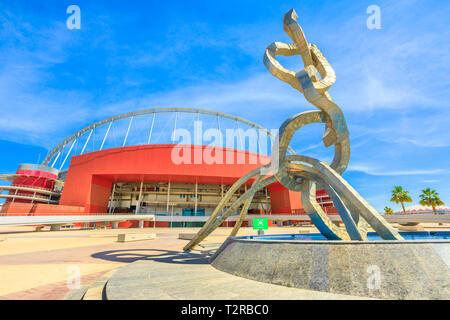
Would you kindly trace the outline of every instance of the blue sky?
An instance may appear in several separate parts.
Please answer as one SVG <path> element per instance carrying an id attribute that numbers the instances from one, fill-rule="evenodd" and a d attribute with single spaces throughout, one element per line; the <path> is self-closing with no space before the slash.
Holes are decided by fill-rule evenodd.
<path id="1" fill-rule="evenodd" d="M 329 92 L 345 114 L 350 132 L 352 151 L 349 168 L 343 176 L 380 211 L 386 204 L 396 209 L 400 207 L 388 202 L 393 185 L 401 185 L 411 192 L 414 202 L 418 202 L 420 190 L 429 187 L 436 189 L 445 203 L 450 204 L 450 137 L 449 84 L 450 46 L 449 1 L 250 1 L 3 1 L 0 5 L 0 123 L 0 173 L 13 172 L 19 163 L 35 163 L 45 157 L 47 151 L 73 132 L 93 122 L 114 115 L 136 110 L 157 107 L 190 107 L 219 111 L 243 117 L 268 128 L 277 128 L 287 117 L 302 111 L 314 109 L 302 95 L 269 74 L 261 62 L 265 48 L 274 41 L 290 42 L 282 27 L 282 15 L 291 8 L 295 8 L 308 41 L 317 44 L 335 70 L 338 79 Z M 303 129 L 295 135 L 294 149 L 303 154 L 330 161 L 333 152 L 321 146 L 322 127 L 318 125 Z M 81 30 L 69 30 L 66 26 L 66 9 L 71 3 L 81 7 Z M 381 30 L 368 30 L 366 8 L 373 3 L 381 8 Z M 299 57 L 282 58 L 284 65 L 295 71 L 302 69 Z"/>

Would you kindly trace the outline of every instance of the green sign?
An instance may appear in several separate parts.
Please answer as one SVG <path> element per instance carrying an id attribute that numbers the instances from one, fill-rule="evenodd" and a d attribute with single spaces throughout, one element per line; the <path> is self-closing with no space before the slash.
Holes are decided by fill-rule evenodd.
<path id="1" fill-rule="evenodd" d="M 268 222 L 267 218 L 253 218 L 253 229 L 256 230 L 267 230 L 268 228 Z"/>

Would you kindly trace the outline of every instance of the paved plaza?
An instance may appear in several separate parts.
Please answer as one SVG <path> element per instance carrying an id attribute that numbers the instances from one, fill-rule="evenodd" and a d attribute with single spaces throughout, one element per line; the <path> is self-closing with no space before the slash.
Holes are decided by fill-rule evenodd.
<path id="1" fill-rule="evenodd" d="M 0 274 L 3 279 L 0 288 L 0 299 L 62 299 L 70 291 L 67 287 L 67 279 L 71 275 L 70 268 L 74 266 L 79 267 L 82 285 L 88 284 L 110 270 L 146 257 L 159 254 L 159 250 L 181 253 L 183 245 L 188 241 L 178 239 L 178 232 L 196 233 L 199 228 L 164 228 L 88 230 L 74 230 L 34 232 L 32 227 L 5 227 L 0 229 L 0 234 L 4 241 L 0 241 Z M 117 236 L 121 233 L 157 233 L 157 239 L 151 240 L 121 243 L 117 242 Z M 218 230 L 206 243 L 216 242 L 222 243 L 231 229 L 224 228 Z M 291 229 L 279 228 L 284 232 L 300 232 L 299 228 Z M 242 234 L 254 233 L 255 231 L 243 228 Z"/>
<path id="2" fill-rule="evenodd" d="M 153 297 L 170 295 L 174 298 L 211 298 L 206 289 L 203 296 L 201 288 L 213 288 L 223 281 L 230 287 L 229 294 L 231 300 L 233 295 L 233 283 L 247 283 L 248 295 L 253 295 L 257 292 L 274 292 L 271 298 L 286 299 L 286 291 L 297 299 L 322 298 L 326 299 L 331 297 L 325 293 L 287 288 L 266 284 L 233 276 L 217 270 L 205 263 L 180 263 L 174 259 L 162 259 L 162 257 L 185 257 L 182 248 L 189 241 L 178 239 L 178 233 L 196 233 L 199 228 L 165 228 L 86 230 L 43 231 L 36 233 L 32 227 L 6 227 L 0 229 L 0 268 L 2 283 L 0 290 L 0 299 L 64 299 L 71 291 L 67 286 L 67 281 L 74 267 L 79 268 L 81 279 L 81 286 L 87 286 L 102 276 L 113 270 L 139 260 L 144 260 L 153 280 L 159 283 Z M 202 260 L 208 251 L 219 246 L 226 238 L 232 228 L 218 228 L 199 248 L 205 252 L 195 250 Z M 118 243 L 116 235 L 120 233 L 157 233 L 157 238 L 152 240 Z M 272 227 L 265 233 L 269 234 L 317 232 L 314 227 Z M 192 290 L 184 293 L 175 292 L 167 277 L 179 277 L 179 283 L 187 288 L 193 285 Z M 450 230 L 436 224 L 428 224 L 426 230 Z M 257 234 L 251 228 L 241 228 L 238 235 Z M 239 295 L 235 298 L 251 299 L 247 296 Z M 209 278 L 213 273 L 217 280 L 213 281 Z M 167 283 L 167 288 L 163 288 L 163 283 Z M 168 270 L 164 273 L 159 270 Z M 165 294 L 160 293 L 167 289 Z"/>

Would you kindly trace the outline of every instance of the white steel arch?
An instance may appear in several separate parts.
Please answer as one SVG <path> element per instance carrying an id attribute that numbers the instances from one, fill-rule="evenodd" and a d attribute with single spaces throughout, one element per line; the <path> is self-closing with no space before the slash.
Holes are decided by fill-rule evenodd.
<path id="1" fill-rule="evenodd" d="M 263 127 L 242 118 L 235 116 L 219 112 L 193 108 L 153 108 L 126 113 L 108 118 L 94 123 L 76 132 L 62 141 L 62 142 L 50 151 L 42 163 L 44 165 L 48 165 L 52 159 L 54 159 L 53 164 L 54 165 L 67 145 L 71 144 L 72 147 L 78 138 L 88 132 L 89 134 L 87 139 L 80 154 L 83 154 L 94 130 L 103 126 L 108 125 L 108 128 L 100 146 L 99 150 L 102 150 L 106 139 L 111 127 L 111 124 L 116 121 L 130 118 L 128 129 L 123 142 L 123 146 L 125 146 L 130 128 L 135 117 L 149 115 L 153 114 L 151 125 L 148 136 L 147 143 L 150 145 L 156 113 L 175 113 L 177 118 L 179 113 L 188 113 L 197 114 L 197 121 L 200 114 L 212 116 L 231 120 L 236 122 L 236 124 L 241 123 L 249 127 L 257 129 L 262 131 L 273 138 L 275 138 L 272 132 Z M 59 166 L 62 168 L 72 149 L 71 147 L 64 159 L 64 162 Z M 289 146 L 289 152 L 294 155 L 295 153 Z M 176 127 L 176 123 L 173 124 L 174 131 Z M 242 141 L 239 145 L 242 147 Z"/>

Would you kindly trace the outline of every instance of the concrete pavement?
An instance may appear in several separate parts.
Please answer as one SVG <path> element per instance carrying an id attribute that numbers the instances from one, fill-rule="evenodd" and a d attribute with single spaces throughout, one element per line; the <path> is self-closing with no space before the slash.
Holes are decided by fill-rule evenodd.
<path id="1" fill-rule="evenodd" d="M 239 277 L 218 270 L 210 265 L 204 253 L 186 253 L 168 253 L 155 257 L 137 261 L 118 269 L 107 282 L 105 291 L 107 300 L 158 300 L 162 299 L 191 300 L 303 300 L 331 299 L 335 300 L 364 299 L 364 297 L 360 297 L 293 288 L 260 282 Z"/>
<path id="2" fill-rule="evenodd" d="M 139 260 L 153 258 L 157 262 L 167 255 L 177 256 L 188 241 L 178 239 L 178 233 L 196 233 L 200 228 L 158 228 L 102 230 L 81 230 L 49 231 L 35 232 L 33 227 L 5 227 L 0 229 L 0 236 L 6 240 L 0 242 L 0 276 L 2 280 L 0 287 L 0 299 L 63 299 L 71 290 L 67 285 L 67 278 L 71 276 L 70 267 L 79 266 L 81 285 L 87 286 L 101 276 L 109 271 Z M 152 240 L 123 243 L 117 243 L 117 233 L 141 233 L 157 233 L 157 238 Z M 218 228 L 203 244 L 207 250 L 216 244 L 221 244 L 233 228 Z M 314 227 L 272 227 L 265 233 L 272 234 L 308 232 L 318 232 Z M 449 230 L 444 226 L 440 226 L 434 225 L 425 225 L 426 230 Z M 242 228 L 238 236 L 256 234 L 251 228 Z M 169 268 L 179 266 L 175 263 L 162 263 Z"/>

